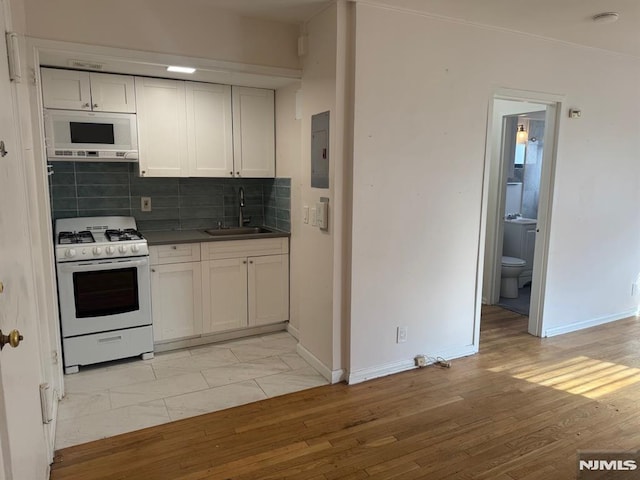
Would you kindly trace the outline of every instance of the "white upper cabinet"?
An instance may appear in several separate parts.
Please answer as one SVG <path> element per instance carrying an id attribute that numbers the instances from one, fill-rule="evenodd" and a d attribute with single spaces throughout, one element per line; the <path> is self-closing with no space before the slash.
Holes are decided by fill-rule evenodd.
<path id="1" fill-rule="evenodd" d="M 47 108 L 92 111 L 101 111 L 125 113 L 136 113 L 136 106 L 134 84 L 134 77 L 126 75 L 117 75 L 69 70 L 42 68 L 41 71 L 43 98 L 43 104 Z"/>
<path id="2" fill-rule="evenodd" d="M 185 82 L 142 77 L 135 77 L 135 88 L 138 107 L 137 119 L 138 123 L 138 139 L 140 175 L 147 177 L 176 177 L 187 176 L 188 170 L 187 126 L 186 113 L 186 95 Z"/>
<path id="3" fill-rule="evenodd" d="M 270 90 L 232 86 L 233 114 L 234 168 L 235 176 L 246 177 L 275 177 L 275 132 L 274 109 L 274 91 Z"/>
<path id="4" fill-rule="evenodd" d="M 233 177 L 233 155 L 231 105 L 231 87 L 227 85 L 222 85 L 192 82 L 186 82 L 186 102 L 188 154 L 188 177 Z"/>

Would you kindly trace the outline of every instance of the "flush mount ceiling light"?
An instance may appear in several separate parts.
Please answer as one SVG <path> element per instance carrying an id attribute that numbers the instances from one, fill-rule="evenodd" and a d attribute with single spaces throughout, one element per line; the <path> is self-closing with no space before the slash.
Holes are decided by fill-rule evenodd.
<path id="1" fill-rule="evenodd" d="M 197 69 L 191 67 L 175 66 L 168 66 L 166 71 L 173 72 L 182 73 L 193 74 L 196 70 Z"/>
<path id="2" fill-rule="evenodd" d="M 615 12 L 605 12 L 592 16 L 592 20 L 597 23 L 612 23 L 617 21 L 619 17 L 619 14 Z"/>
<path id="3" fill-rule="evenodd" d="M 524 129 L 524 125 L 520 124 L 519 123 L 516 138 L 516 143 L 519 144 L 526 144 L 528 140 L 528 134 L 526 130 Z"/>

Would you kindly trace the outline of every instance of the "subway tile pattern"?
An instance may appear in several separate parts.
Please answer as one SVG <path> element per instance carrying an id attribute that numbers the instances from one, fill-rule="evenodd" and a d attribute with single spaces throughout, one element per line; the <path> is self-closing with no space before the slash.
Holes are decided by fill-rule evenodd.
<path id="1" fill-rule="evenodd" d="M 290 232 L 290 200 L 291 180 L 287 178 L 265 179 L 185 178 L 143 178 L 138 176 L 136 164 L 113 162 L 52 162 L 53 175 L 49 177 L 50 191 L 53 219 L 80 216 L 122 215 L 135 217 L 139 230 L 146 231 L 184 230 L 211 228 L 220 224 L 231 227 L 238 225 L 239 204 L 238 195 L 239 188 L 243 186 L 245 193 L 244 217 L 250 219 L 249 225 L 256 226 L 263 225 Z M 152 212 L 141 212 L 141 197 L 151 197 Z"/>

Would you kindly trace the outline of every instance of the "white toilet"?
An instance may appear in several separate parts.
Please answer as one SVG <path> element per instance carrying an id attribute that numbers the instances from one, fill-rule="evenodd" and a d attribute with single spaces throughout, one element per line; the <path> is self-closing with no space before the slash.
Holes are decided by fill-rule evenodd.
<path id="1" fill-rule="evenodd" d="M 501 281 L 501 285 L 500 296 L 507 298 L 518 298 L 518 277 L 522 272 L 526 265 L 526 261 L 522 259 L 508 256 L 502 256 Z"/>

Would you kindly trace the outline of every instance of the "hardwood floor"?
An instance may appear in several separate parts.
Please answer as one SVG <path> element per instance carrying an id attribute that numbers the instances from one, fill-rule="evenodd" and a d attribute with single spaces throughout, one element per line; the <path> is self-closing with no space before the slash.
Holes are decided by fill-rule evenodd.
<path id="1" fill-rule="evenodd" d="M 542 340 L 526 334 L 526 317 L 495 307 L 485 307 L 482 316 L 481 352 L 477 355 L 452 361 L 452 369 L 431 366 L 351 386 L 341 384 L 321 387 L 60 450 L 52 467 L 51 480 L 135 479 L 170 480 L 231 479 L 237 480 L 298 479 L 319 480 L 342 479 L 429 479 L 554 480 L 576 478 L 576 450 L 636 450 L 640 444 L 640 323 L 635 317 L 580 332 Z"/>

